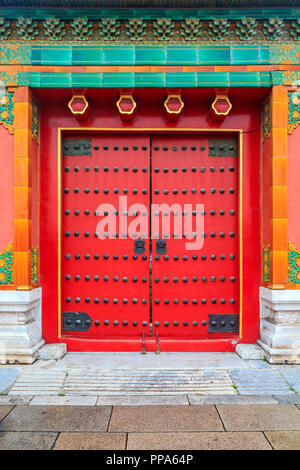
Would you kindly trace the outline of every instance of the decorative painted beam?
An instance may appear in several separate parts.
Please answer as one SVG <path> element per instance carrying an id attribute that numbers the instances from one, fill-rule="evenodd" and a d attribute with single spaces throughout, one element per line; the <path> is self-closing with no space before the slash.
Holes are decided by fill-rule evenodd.
<path id="1" fill-rule="evenodd" d="M 128 66 L 163 65 L 169 66 L 184 65 L 266 65 L 299 65 L 300 49 L 300 44 L 258 45 L 225 44 L 219 45 L 205 44 L 192 46 L 188 45 L 148 45 L 108 45 L 102 46 L 89 44 L 85 45 L 63 44 L 45 45 L 4 43 L 0 45 L 0 65 L 66 66 L 120 66 L 124 65 Z"/>
<path id="2" fill-rule="evenodd" d="M 140 72 L 90 73 L 59 73 L 37 72 L 20 72 L 0 72 L 0 80 L 7 86 L 30 86 L 36 88 L 48 88 L 46 87 L 69 88 L 91 87 L 100 88 L 105 87 L 109 88 L 118 87 L 215 87 L 269 87 L 275 85 L 300 86 L 300 71 L 282 71 L 260 72 L 182 72 L 174 73 L 170 72 L 164 73 L 154 72 L 144 73 Z"/>
<path id="3" fill-rule="evenodd" d="M 32 46 L 30 60 L 32 65 L 103 65 L 182 65 L 241 65 L 245 64 L 250 65 L 269 65 L 270 61 L 269 46 L 250 46 L 246 47 L 240 46 L 204 46 L 200 47 L 182 46 L 105 46 L 101 47 L 97 46 L 66 46 Z M 295 48 L 300 51 L 300 46 Z M 295 56 L 296 51 L 292 52 Z M 22 61 L 22 55 L 19 60 Z"/>
<path id="4" fill-rule="evenodd" d="M 121 87 L 126 88 L 136 87 L 140 88 L 155 87 L 167 87 L 171 88 L 188 87 L 219 87 L 223 88 L 232 87 L 271 87 L 270 72 L 223 72 L 204 73 L 200 72 L 182 73 L 124 73 L 120 72 L 116 73 L 50 73 L 30 72 L 29 82 L 31 87 L 36 88 L 80 88 L 84 87 L 95 88 L 117 88 Z"/>
<path id="5" fill-rule="evenodd" d="M 283 85 L 299 87 L 300 83 L 300 72 L 298 71 L 271 71 L 271 77 L 272 85 Z"/>

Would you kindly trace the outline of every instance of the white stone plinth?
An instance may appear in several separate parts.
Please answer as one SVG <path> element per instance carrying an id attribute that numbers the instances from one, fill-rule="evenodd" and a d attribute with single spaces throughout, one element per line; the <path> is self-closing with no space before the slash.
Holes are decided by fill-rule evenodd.
<path id="1" fill-rule="evenodd" d="M 261 323 L 260 340 L 259 338 L 258 343 L 263 349 L 268 362 L 275 364 L 285 363 L 288 364 L 300 364 L 300 290 L 272 290 L 264 287 L 260 287 Z"/>
<path id="2" fill-rule="evenodd" d="M 0 364 L 13 363 L 31 363 L 35 361 L 38 349 L 45 343 L 42 339 L 41 314 L 41 303 L 42 291 L 40 287 L 29 291 L 0 291 Z"/>

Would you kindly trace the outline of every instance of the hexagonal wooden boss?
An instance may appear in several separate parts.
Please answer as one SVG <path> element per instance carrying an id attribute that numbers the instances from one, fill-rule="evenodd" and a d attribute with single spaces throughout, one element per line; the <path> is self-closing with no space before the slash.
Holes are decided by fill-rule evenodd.
<path id="1" fill-rule="evenodd" d="M 228 115 L 232 108 L 232 105 L 227 95 L 216 95 L 216 96 L 211 106 L 211 113 L 210 111 L 211 116 L 214 120 L 218 120 L 223 119 Z"/>
<path id="2" fill-rule="evenodd" d="M 133 119 L 135 115 L 137 105 L 132 95 L 128 94 L 121 94 L 119 99 L 116 103 L 119 113 L 122 118 L 122 119 L 129 120 Z"/>
<path id="3" fill-rule="evenodd" d="M 85 119 L 88 117 L 90 109 L 89 104 L 87 100 L 84 95 L 73 95 L 71 99 L 68 104 L 68 107 L 74 116 L 78 119 Z"/>
<path id="4" fill-rule="evenodd" d="M 167 119 L 177 119 L 180 115 L 182 111 L 184 106 L 184 102 L 183 102 L 181 97 L 180 94 L 176 94 L 172 95 L 170 93 L 164 103 L 164 109 Z"/>

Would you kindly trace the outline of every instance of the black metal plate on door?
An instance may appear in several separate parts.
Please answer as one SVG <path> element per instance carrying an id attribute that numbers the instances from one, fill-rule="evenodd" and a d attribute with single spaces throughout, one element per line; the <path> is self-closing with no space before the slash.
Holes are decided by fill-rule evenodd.
<path id="1" fill-rule="evenodd" d="M 87 313 L 83 312 L 63 312 L 63 330 L 66 331 L 88 331 L 92 325 L 92 319 Z"/>
<path id="2" fill-rule="evenodd" d="M 239 330 L 239 315 L 237 314 L 209 314 L 208 331 L 209 333 L 232 332 L 238 332 Z"/>
<path id="3" fill-rule="evenodd" d="M 66 138 L 62 140 L 62 155 L 65 156 L 91 156 L 91 140 L 90 138 L 82 139 L 76 139 Z"/>
<path id="4" fill-rule="evenodd" d="M 209 139 L 209 156 L 212 157 L 237 157 L 238 155 L 238 144 L 237 139 Z"/>

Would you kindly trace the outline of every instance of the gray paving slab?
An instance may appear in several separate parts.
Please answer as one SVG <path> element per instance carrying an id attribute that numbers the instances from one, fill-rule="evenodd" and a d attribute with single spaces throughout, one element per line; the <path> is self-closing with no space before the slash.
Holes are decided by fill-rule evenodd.
<path id="1" fill-rule="evenodd" d="M 154 396 L 148 395 L 137 395 L 139 396 L 133 395 L 125 396 L 123 395 L 119 396 L 100 396 L 97 401 L 97 405 L 110 405 L 114 406 L 121 405 L 129 406 L 148 405 L 156 405 L 160 406 L 165 405 L 189 405 L 188 399 L 186 395 L 179 395 L 171 396 L 163 395 L 165 396 L 155 395 Z"/>
<path id="2" fill-rule="evenodd" d="M 0 405 L 28 405 L 32 399 L 34 397 L 29 395 L 23 396 L 17 396 L 3 395 L 5 396 L 0 396 Z"/>
<path id="3" fill-rule="evenodd" d="M 271 444 L 275 450 L 300 450 L 300 431 L 269 431 L 265 433 L 266 437 Z"/>
<path id="4" fill-rule="evenodd" d="M 227 431 L 256 431 L 279 430 L 300 430 L 300 411 L 296 406 L 290 405 L 278 405 L 269 404 L 265 405 L 217 405 L 217 408 L 223 423 Z"/>
<path id="5" fill-rule="evenodd" d="M 271 450 L 272 448 L 262 432 L 257 432 L 192 432 L 160 433 L 129 433 L 128 437 L 127 450 Z"/>
<path id="6" fill-rule="evenodd" d="M 292 368 L 282 368 L 280 371 L 282 375 L 288 383 L 294 390 L 295 392 L 300 393 L 300 367 L 294 367 Z"/>
<path id="7" fill-rule="evenodd" d="M 266 361 L 264 360 L 247 360 L 247 362 L 250 368 L 259 369 L 269 369 L 273 367 L 275 367 Z"/>
<path id="8" fill-rule="evenodd" d="M 239 404 L 243 405 L 256 404 L 277 404 L 278 402 L 274 397 L 267 395 L 235 395 L 237 396 L 219 395 L 201 396 L 195 395 L 188 395 L 189 403 L 192 405 L 207 405 L 230 404 Z"/>
<path id="9" fill-rule="evenodd" d="M 216 410 L 214 406 L 183 406 L 177 405 L 175 412 L 173 406 L 118 406 L 114 407 L 110 421 L 109 432 L 148 432 L 171 431 L 202 431 L 206 430 L 223 431 L 223 426 Z"/>
<path id="10" fill-rule="evenodd" d="M 35 396 L 30 403 L 30 406 L 35 405 L 39 405 L 43 406 L 48 405 L 57 406 L 61 405 L 70 406 L 95 406 L 98 398 L 97 396 Z"/>
<path id="11" fill-rule="evenodd" d="M 54 450 L 125 450 L 126 446 L 126 433 L 99 433 L 95 432 L 91 433 L 64 433 L 66 432 L 60 434 L 54 446 Z"/>
<path id="12" fill-rule="evenodd" d="M 0 405 L 0 422 L 8 415 L 13 408 L 13 406 L 6 405 L 2 405 L 1 407 Z"/>
<path id="13" fill-rule="evenodd" d="M 58 433 L 52 432 L 0 432 L 0 450 L 50 450 L 54 443 Z"/>
<path id="14" fill-rule="evenodd" d="M 17 406 L 11 412 L 0 424 L 0 431 L 55 431 L 59 432 L 64 431 L 88 431 L 93 432 L 97 431 L 101 432 L 106 431 L 111 413 L 111 407 L 107 406 L 98 407 L 86 406 Z"/>
<path id="15" fill-rule="evenodd" d="M 252 369 L 237 369 L 229 371 L 231 377 L 237 389 L 240 394 L 255 395 L 269 395 L 290 394 L 295 393 L 290 388 L 290 387 L 278 370 L 272 369 Z"/>
<path id="16" fill-rule="evenodd" d="M 4 367 L 0 368 L 0 393 L 3 394 L 7 394 L 10 389 L 18 377 L 21 371 L 21 369 L 17 368 Z"/>
<path id="17" fill-rule="evenodd" d="M 285 395 L 281 394 L 283 395 L 275 395 L 274 397 L 279 404 L 300 404 L 300 394 Z"/>

